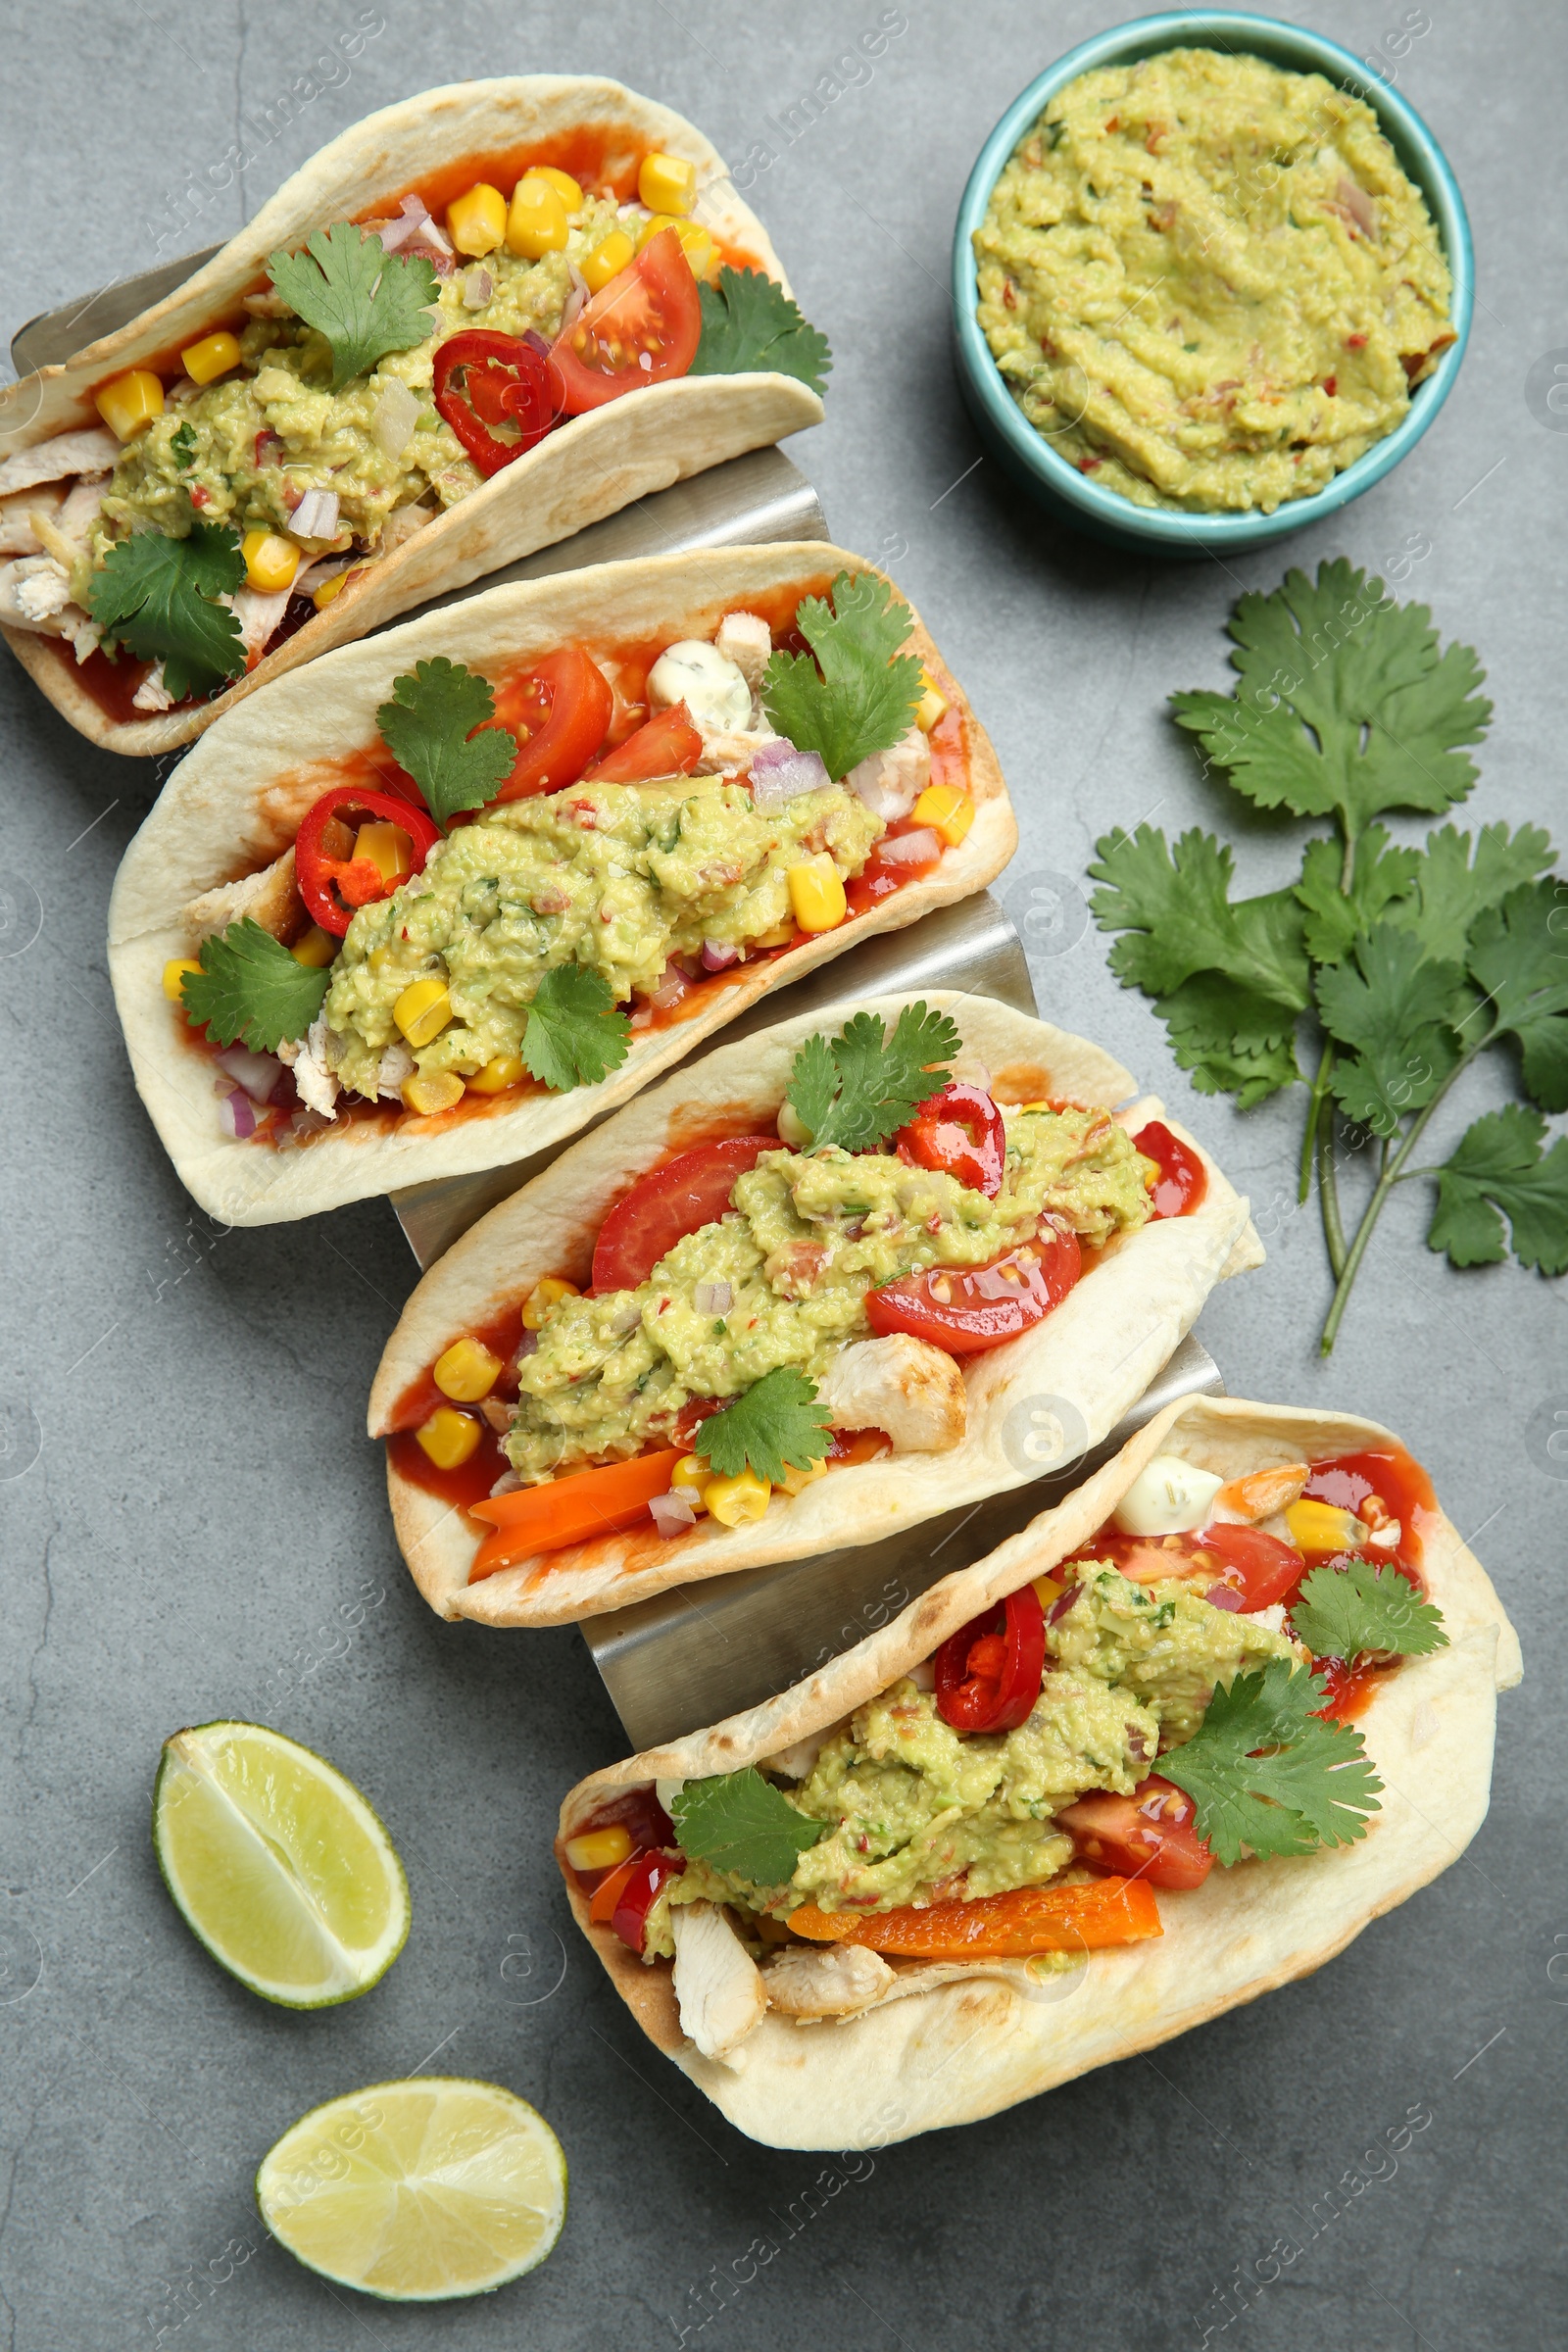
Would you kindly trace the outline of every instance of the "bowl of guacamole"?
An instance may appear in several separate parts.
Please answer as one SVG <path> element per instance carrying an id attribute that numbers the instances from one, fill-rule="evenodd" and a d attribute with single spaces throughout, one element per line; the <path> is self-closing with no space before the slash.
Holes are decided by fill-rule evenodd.
<path id="1" fill-rule="evenodd" d="M 959 381 L 986 447 L 1057 518 L 1111 544 L 1178 557 L 1263 544 L 1321 519 L 1378 482 L 1431 425 L 1456 375 L 1469 331 L 1473 270 L 1468 225 L 1456 181 L 1429 131 L 1398 94 L 1334 42 L 1264 17 L 1180 13 L 1142 19 L 1080 45 L 1035 79 L 998 124 L 975 166 L 959 212 L 953 258 Z"/>

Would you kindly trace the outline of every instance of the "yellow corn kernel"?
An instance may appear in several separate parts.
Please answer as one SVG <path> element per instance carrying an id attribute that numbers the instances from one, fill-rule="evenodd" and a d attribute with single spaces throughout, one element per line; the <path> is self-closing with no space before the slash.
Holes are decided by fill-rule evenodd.
<path id="1" fill-rule="evenodd" d="M 383 944 L 370 951 L 367 960 L 369 968 L 378 978 L 394 966 L 398 953 L 390 944 Z"/>
<path id="2" fill-rule="evenodd" d="M 472 1416 L 448 1406 L 441 1406 L 414 1433 L 426 1455 L 437 1468 L 448 1470 L 456 1468 L 468 1459 L 478 1446 L 482 1435 L 481 1424 Z"/>
<path id="3" fill-rule="evenodd" d="M 383 881 L 392 887 L 414 871 L 412 836 L 389 820 L 376 820 L 358 827 L 352 855 L 355 859 L 367 858 L 375 865 Z"/>
<path id="4" fill-rule="evenodd" d="M 393 1006 L 394 1022 L 408 1043 L 416 1050 L 432 1043 L 453 1017 L 447 980 L 432 975 L 414 982 L 401 993 Z"/>
<path id="5" fill-rule="evenodd" d="M 122 442 L 127 441 L 163 412 L 165 404 L 164 388 L 159 377 L 149 369 L 135 368 L 115 377 L 94 395 L 95 404 L 103 420 Z"/>
<path id="6" fill-rule="evenodd" d="M 700 1513 L 705 1507 L 704 1494 L 713 1476 L 710 1466 L 704 1458 L 695 1453 L 683 1455 L 675 1465 L 670 1478 L 670 1492 L 684 1495 Z"/>
<path id="7" fill-rule="evenodd" d="M 656 152 L 645 156 L 639 169 L 638 187 L 639 199 L 654 214 L 688 215 L 696 202 L 697 176 L 695 164 L 666 153 Z"/>
<path id="8" fill-rule="evenodd" d="M 416 1072 L 401 1088 L 401 1099 L 406 1108 L 416 1115 L 433 1115 L 451 1108 L 463 1098 L 465 1088 L 463 1079 L 452 1071 Z"/>
<path id="9" fill-rule="evenodd" d="M 476 183 L 449 205 L 446 216 L 448 232 L 457 251 L 470 257 L 482 256 L 500 245 L 508 231 L 508 205 L 501 192 L 490 183 Z"/>
<path id="10" fill-rule="evenodd" d="M 693 274 L 701 278 L 708 273 L 714 258 L 715 249 L 710 233 L 696 221 L 680 219 L 666 213 L 652 215 L 639 228 L 636 241 L 638 252 L 661 230 L 668 228 L 675 230 Z"/>
<path id="11" fill-rule="evenodd" d="M 1065 1588 L 1058 1580 L 1049 1575 L 1043 1575 L 1032 1580 L 1034 1589 L 1047 1615 Z"/>
<path id="12" fill-rule="evenodd" d="M 922 695 L 914 712 L 914 722 L 923 733 L 930 734 L 948 710 L 949 703 L 936 686 L 927 671 L 922 668 Z"/>
<path id="13" fill-rule="evenodd" d="M 332 962 L 339 947 L 339 941 L 318 924 L 313 923 L 308 931 L 295 943 L 290 951 L 296 961 L 310 968 L 324 969 Z"/>
<path id="14" fill-rule="evenodd" d="M 674 229 L 678 236 L 683 225 L 682 221 L 670 214 L 655 212 L 639 225 L 636 235 L 636 247 L 640 252 L 655 235 L 666 228 Z"/>
<path id="15" fill-rule="evenodd" d="M 572 1869 L 579 1872 L 601 1871 L 613 1868 L 628 1858 L 634 1850 L 630 1831 L 622 1824 L 613 1824 L 601 1829 L 580 1834 L 566 1841 L 564 1848 L 565 1859 Z"/>
<path id="16" fill-rule="evenodd" d="M 1284 1513 L 1291 1542 L 1304 1554 L 1327 1554 L 1352 1548 L 1365 1540 L 1366 1528 L 1348 1510 L 1317 1499 L 1301 1498 L 1291 1504 Z"/>
<path id="17" fill-rule="evenodd" d="M 847 912 L 847 899 L 844 884 L 829 854 L 824 852 L 809 860 L 788 868 L 787 879 L 792 909 L 799 929 L 809 934 L 828 932 L 843 922 Z"/>
<path id="18" fill-rule="evenodd" d="M 950 783 L 927 786 L 914 803 L 913 815 L 919 823 L 932 826 L 949 846 L 956 846 L 964 839 L 974 820 L 975 805 L 969 795 Z"/>
<path id="19" fill-rule="evenodd" d="M 568 235 L 568 214 L 561 193 L 541 172 L 530 171 L 516 183 L 506 221 L 506 241 L 509 251 L 520 258 L 536 260 L 551 252 L 564 250 Z"/>
<path id="20" fill-rule="evenodd" d="M 732 1528 L 760 1519 L 766 1511 L 772 1491 L 770 1483 L 747 1468 L 734 1477 L 713 1479 L 705 1487 L 703 1499 L 710 1514 L 721 1524 Z"/>
<path id="21" fill-rule="evenodd" d="M 264 527 L 256 527 L 245 533 L 241 542 L 241 552 L 245 561 L 247 586 L 262 593 L 275 593 L 290 586 L 299 567 L 301 550 L 293 542 Z"/>
<path id="22" fill-rule="evenodd" d="M 523 1307 L 521 1317 L 523 1328 L 534 1332 L 542 1328 L 550 1308 L 563 1298 L 580 1296 L 577 1286 L 562 1278 L 545 1276 L 535 1284 Z"/>
<path id="23" fill-rule="evenodd" d="M 166 961 L 163 971 L 163 990 L 167 999 L 175 1004 L 182 1004 L 182 986 L 185 975 L 201 972 L 203 968 L 198 960 L 191 958 L 176 958 Z"/>
<path id="24" fill-rule="evenodd" d="M 465 1334 L 450 1345 L 435 1362 L 432 1375 L 436 1386 L 444 1395 L 458 1402 L 475 1402 L 487 1396 L 493 1388 L 503 1368 L 502 1359 L 480 1341 Z"/>
<path id="25" fill-rule="evenodd" d="M 578 181 L 570 174 L 559 168 L 546 165 L 535 165 L 529 169 L 529 175 L 545 180 L 557 191 L 569 214 L 580 211 L 584 203 L 584 192 Z"/>
<path id="26" fill-rule="evenodd" d="M 633 260 L 636 250 L 630 237 L 624 230 L 617 228 L 612 230 L 593 247 L 580 264 L 581 273 L 591 292 L 597 293 Z"/>
<path id="27" fill-rule="evenodd" d="M 804 1468 L 791 1464 L 786 1464 L 784 1477 L 781 1483 L 783 1492 L 793 1498 L 826 1473 L 827 1461 L 823 1459 L 811 1463 Z"/>
<path id="28" fill-rule="evenodd" d="M 320 585 L 312 591 L 312 599 L 318 611 L 322 611 L 339 595 L 352 579 L 357 578 L 367 567 L 363 565 L 354 565 L 333 573 L 323 580 Z"/>
<path id="29" fill-rule="evenodd" d="M 219 330 L 204 337 L 180 352 L 181 363 L 187 375 L 199 385 L 206 386 L 238 366 L 241 359 L 241 348 L 237 338 L 227 330 Z"/>
<path id="30" fill-rule="evenodd" d="M 519 1084 L 527 1074 L 525 1065 L 520 1055 L 514 1054 L 503 1054 L 492 1058 L 467 1080 L 468 1091 L 480 1095 L 496 1095 Z"/>

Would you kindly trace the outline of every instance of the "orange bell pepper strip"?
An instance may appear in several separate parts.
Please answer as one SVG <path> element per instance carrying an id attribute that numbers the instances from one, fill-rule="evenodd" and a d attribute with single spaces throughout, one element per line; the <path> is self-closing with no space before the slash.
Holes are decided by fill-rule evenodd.
<path id="1" fill-rule="evenodd" d="M 612 1921 L 625 1885 L 646 1857 L 642 1852 L 637 1852 L 610 1871 L 594 1889 L 589 1902 L 589 1918 L 591 1923 L 609 1925 Z"/>
<path id="2" fill-rule="evenodd" d="M 489 1523 L 492 1530 L 480 1544 L 469 1571 L 470 1584 L 534 1555 L 629 1528 L 645 1517 L 651 1498 L 669 1490 L 671 1473 L 682 1451 L 670 1448 L 490 1498 L 470 1506 L 471 1516 Z"/>
<path id="3" fill-rule="evenodd" d="M 810 1901 L 787 1915 L 792 1933 L 808 1939 L 863 1945 L 885 1954 L 948 1961 L 1003 1957 L 1118 1945 L 1160 1936 L 1162 1929 L 1153 1892 L 1143 1880 L 1108 1877 L 1090 1883 L 1012 1889 L 999 1895 L 872 1913 L 847 1911 L 823 1913 Z"/>

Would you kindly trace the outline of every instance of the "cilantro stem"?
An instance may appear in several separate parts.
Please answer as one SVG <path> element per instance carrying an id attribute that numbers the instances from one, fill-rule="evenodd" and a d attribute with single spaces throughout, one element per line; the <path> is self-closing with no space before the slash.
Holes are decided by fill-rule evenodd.
<path id="1" fill-rule="evenodd" d="M 1300 1157 L 1298 1202 L 1303 1205 L 1309 1198 L 1314 1159 L 1323 1108 L 1329 1095 L 1329 1082 L 1334 1066 L 1336 1050 L 1334 1041 L 1328 1038 L 1324 1045 L 1312 1086 Z"/>
<path id="2" fill-rule="evenodd" d="M 1337 1279 L 1344 1271 L 1347 1250 L 1338 1190 L 1338 1174 L 1335 1156 L 1336 1122 L 1333 1104 L 1331 1101 L 1319 1126 L 1318 1149 L 1318 1179 L 1321 1218 L 1331 1268 Z"/>

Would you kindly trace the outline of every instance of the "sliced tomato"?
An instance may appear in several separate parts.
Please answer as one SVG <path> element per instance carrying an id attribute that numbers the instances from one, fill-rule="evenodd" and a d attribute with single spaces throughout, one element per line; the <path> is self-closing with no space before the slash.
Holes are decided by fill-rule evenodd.
<path id="1" fill-rule="evenodd" d="M 919 1107 L 913 1119 L 897 1134 L 897 1155 L 906 1163 L 949 1174 L 967 1188 L 994 1199 L 1000 1193 L 1005 1161 L 1005 1130 L 1002 1112 L 984 1088 L 956 1080 Z"/>
<path id="2" fill-rule="evenodd" d="M 675 230 L 665 228 L 648 240 L 634 260 L 603 288 L 557 340 L 551 355 L 560 375 L 565 413 L 574 416 L 648 385 L 685 375 L 695 358 L 703 327 L 698 287 Z"/>
<path id="3" fill-rule="evenodd" d="M 493 1531 L 482 1540 L 468 1573 L 470 1584 L 529 1557 L 635 1526 L 647 1519 L 647 1506 L 654 1496 L 667 1492 L 679 1449 L 669 1448 L 506 1494 L 469 1506 L 472 1516 L 488 1523 Z"/>
<path id="4" fill-rule="evenodd" d="M 1045 1621 L 1041 1601 L 1032 1584 L 1026 1584 L 996 1607 L 973 1620 L 941 1645 L 934 1660 L 937 1709 L 944 1720 L 962 1734 L 1014 1730 L 1027 1719 L 1042 1689 L 1045 1653 Z"/>
<path id="5" fill-rule="evenodd" d="M 549 654 L 497 690 L 493 724 L 511 731 L 519 745 L 517 760 L 496 797 L 501 803 L 563 789 L 577 781 L 606 737 L 613 708 L 612 687 L 598 666 L 582 648 L 566 647 Z"/>
<path id="6" fill-rule="evenodd" d="M 703 754 L 703 737 L 691 720 L 683 701 L 656 713 L 618 745 L 593 763 L 583 780 L 591 782 L 631 783 L 692 772 Z"/>
<path id="7" fill-rule="evenodd" d="M 1105 1871 L 1142 1879 L 1154 1886 L 1189 1888 L 1202 1884 L 1213 1865 L 1213 1854 L 1195 1830 L 1196 1807 L 1191 1795 L 1154 1774 L 1143 1781 L 1129 1797 L 1098 1789 L 1056 1813 L 1055 1820 L 1073 1835 L 1081 1860 Z"/>
<path id="8" fill-rule="evenodd" d="M 1251 1526 L 1215 1524 L 1202 1531 L 1197 1541 L 1201 1549 L 1218 1557 L 1231 1580 L 1237 1577 L 1245 1610 L 1255 1611 L 1285 1600 L 1305 1573 L 1305 1557 L 1292 1545 Z"/>
<path id="9" fill-rule="evenodd" d="M 1158 1173 L 1151 1194 L 1153 1218 L 1159 1219 L 1189 1214 L 1200 1206 L 1206 1194 L 1207 1172 L 1200 1153 L 1178 1139 L 1162 1121 L 1151 1121 L 1133 1139 L 1136 1151 L 1155 1162 Z"/>
<path id="10" fill-rule="evenodd" d="M 994 1896 L 899 1907 L 878 1914 L 844 1909 L 825 1913 L 809 1901 L 787 1916 L 793 1934 L 811 1940 L 853 1943 L 903 1956 L 956 1960 L 1024 1955 L 1047 1951 L 1080 1952 L 1156 1936 L 1162 1933 L 1157 1902 L 1143 1877 L 1015 1888 Z"/>
<path id="11" fill-rule="evenodd" d="M 597 1293 L 632 1289 L 647 1278 L 653 1267 L 684 1236 L 717 1220 L 728 1206 L 735 1180 L 754 1166 L 761 1152 L 787 1149 L 776 1135 L 741 1137 L 698 1146 L 643 1176 L 611 1211 L 600 1230 L 593 1260 L 592 1289 Z"/>
<path id="12" fill-rule="evenodd" d="M 295 845 L 295 877 L 301 898 L 314 920 L 334 937 L 344 937 L 356 908 L 392 895 L 398 880 L 388 880 L 371 858 L 353 857 L 354 820 L 366 817 L 393 824 L 411 840 L 412 872 L 418 872 L 441 838 L 440 829 L 427 813 L 402 799 L 347 783 L 330 789 L 315 802 L 299 825 Z"/>
<path id="13" fill-rule="evenodd" d="M 937 1268 L 898 1279 L 868 1294 L 864 1304 L 872 1330 L 880 1336 L 904 1331 L 957 1355 L 979 1353 L 1001 1345 L 1039 1323 L 1066 1296 L 1081 1272 L 1081 1254 L 1075 1234 L 1047 1218 L 1036 1237 L 979 1269 Z"/>

